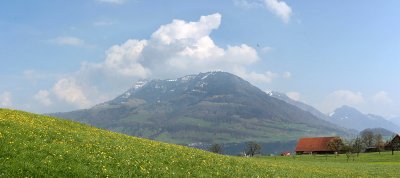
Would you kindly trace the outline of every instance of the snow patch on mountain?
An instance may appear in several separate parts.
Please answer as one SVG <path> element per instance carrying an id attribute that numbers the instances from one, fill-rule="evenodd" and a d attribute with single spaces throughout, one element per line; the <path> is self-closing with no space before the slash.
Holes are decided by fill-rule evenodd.
<path id="1" fill-rule="evenodd" d="M 180 80 L 186 82 L 191 80 L 195 78 L 197 76 L 195 75 L 189 75 L 179 78 Z"/>
<path id="2" fill-rule="evenodd" d="M 126 92 L 123 96 L 123 98 L 128 98 L 132 95 L 131 94 L 130 92 Z"/>
<path id="3" fill-rule="evenodd" d="M 147 84 L 147 81 L 138 81 L 138 83 L 137 81 L 133 87 L 134 89 L 138 89 L 143 87 L 143 86 Z"/>
<path id="4" fill-rule="evenodd" d="M 273 96 L 273 92 L 271 91 L 265 91 L 266 94 L 272 97 Z"/>

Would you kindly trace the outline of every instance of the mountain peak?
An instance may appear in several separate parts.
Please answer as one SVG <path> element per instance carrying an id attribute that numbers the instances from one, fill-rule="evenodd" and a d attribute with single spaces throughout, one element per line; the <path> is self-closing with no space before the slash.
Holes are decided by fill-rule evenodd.
<path id="1" fill-rule="evenodd" d="M 111 104 L 125 103 L 134 98 L 142 99 L 148 102 L 159 102 L 172 100 L 181 96 L 201 99 L 202 98 L 217 95 L 228 95 L 226 94 L 234 95 L 238 94 L 243 95 L 251 95 L 255 93 L 259 94 L 266 94 L 250 84 L 250 83 L 235 75 L 227 72 L 219 71 L 211 71 L 208 72 L 190 75 L 174 79 L 167 79 L 161 80 L 161 79 L 146 81 L 148 80 L 139 81 L 134 84 L 132 88 L 108 103 Z"/>
<path id="2" fill-rule="evenodd" d="M 135 83 L 131 89 L 138 89 L 142 87 L 146 84 L 152 82 L 189 82 L 195 79 L 198 80 L 205 80 L 209 77 L 216 77 L 220 76 L 231 77 L 238 77 L 235 75 L 227 72 L 219 71 L 212 71 L 208 72 L 195 74 L 192 74 L 177 78 L 173 79 L 167 79 L 161 80 L 163 79 L 144 80 L 140 80 Z"/>
<path id="3" fill-rule="evenodd" d="M 348 106 L 349 105 L 344 105 L 336 109 L 335 110 L 334 112 L 330 114 L 330 117 L 337 120 L 348 120 L 350 118 L 364 118 L 365 115 L 356 109 L 356 108 Z"/>
<path id="4" fill-rule="evenodd" d="M 350 111 L 359 112 L 356 108 L 346 105 L 342 105 L 342 106 L 336 109 L 335 111 L 338 111 L 343 110 Z"/>
<path id="5" fill-rule="evenodd" d="M 329 120 L 332 122 L 340 126 L 361 131 L 362 130 L 369 128 L 381 127 L 392 131 L 399 131 L 400 129 L 398 126 L 392 123 L 381 116 L 369 114 L 364 114 L 352 107 L 345 105 L 338 108 L 333 112 L 333 113 L 329 115 L 331 119 Z"/>

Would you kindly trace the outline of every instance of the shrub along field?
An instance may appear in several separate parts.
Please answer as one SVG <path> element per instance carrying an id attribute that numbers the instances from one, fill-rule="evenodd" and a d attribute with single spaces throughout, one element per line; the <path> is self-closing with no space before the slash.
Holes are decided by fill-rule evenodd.
<path id="1" fill-rule="evenodd" d="M 0 177 L 146 177 L 279 177 L 400 177 L 400 152 L 396 152 L 393 157 L 390 153 L 374 154 L 362 154 L 353 161 L 347 162 L 345 155 L 341 155 L 336 158 L 331 156 L 327 157 L 322 156 L 270 157 L 247 158 L 219 155 L 200 150 L 177 145 L 158 142 L 111 132 L 74 122 L 25 112 L 5 109 L 0 109 Z"/>

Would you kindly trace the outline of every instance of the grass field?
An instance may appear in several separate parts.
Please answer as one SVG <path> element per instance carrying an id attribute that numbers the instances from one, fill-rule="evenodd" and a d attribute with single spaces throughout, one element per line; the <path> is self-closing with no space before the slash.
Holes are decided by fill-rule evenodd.
<path id="1" fill-rule="evenodd" d="M 293 172 L 300 171 L 310 172 L 309 176 L 302 174 L 302 176 L 309 177 L 318 177 L 318 175 L 326 175 L 334 177 L 400 177 L 400 152 L 395 152 L 395 154 L 391 156 L 391 152 L 382 152 L 381 154 L 377 153 L 362 153 L 357 157 L 355 154 L 350 156 L 348 160 L 347 155 L 340 155 L 336 156 L 332 155 L 300 155 L 288 157 L 277 156 L 275 157 L 262 157 L 258 159 L 281 165 L 286 165 L 290 168 L 292 172 L 289 171 L 282 171 L 280 175 L 284 177 L 289 177 L 296 176 Z"/>
<path id="2" fill-rule="evenodd" d="M 390 153 L 374 154 L 362 154 L 353 161 L 347 162 L 345 154 L 337 157 L 313 156 L 280 157 L 245 158 L 219 155 L 200 150 L 138 138 L 103 130 L 70 121 L 18 111 L 0 109 L 0 177 L 400 177 L 400 152 L 396 152 L 393 157 Z"/>

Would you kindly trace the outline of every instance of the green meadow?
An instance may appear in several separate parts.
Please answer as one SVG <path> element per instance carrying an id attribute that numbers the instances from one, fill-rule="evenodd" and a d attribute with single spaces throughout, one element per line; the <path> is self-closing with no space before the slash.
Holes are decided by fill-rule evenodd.
<path id="1" fill-rule="evenodd" d="M 314 156 L 306 155 L 286 157 L 274 156 L 266 156 L 251 158 L 219 155 L 196 149 L 139 138 L 116 133 L 96 128 L 75 122 L 19 111 L 0 109 L 0 177 L 145 177 L 400 177 L 400 152 L 396 152 L 393 156 L 390 152 L 361 154 L 357 157 L 353 156 L 348 160 L 346 155 L 332 156 L 318 155 Z"/>

